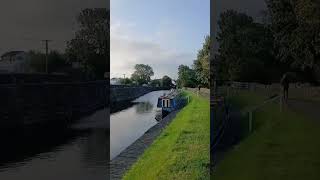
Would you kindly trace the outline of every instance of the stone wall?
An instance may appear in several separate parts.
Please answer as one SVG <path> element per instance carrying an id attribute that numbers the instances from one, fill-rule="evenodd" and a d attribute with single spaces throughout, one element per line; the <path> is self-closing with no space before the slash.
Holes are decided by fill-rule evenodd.
<path id="1" fill-rule="evenodd" d="M 61 83 L 27 83 L 5 84 L 0 84 L 0 115 L 1 127 L 23 127 L 31 125 L 52 123 L 56 124 L 61 123 L 65 123 L 82 115 L 94 112 L 96 110 L 107 106 L 109 102 L 108 100 L 109 86 L 107 81 L 95 81 L 93 82 Z"/>

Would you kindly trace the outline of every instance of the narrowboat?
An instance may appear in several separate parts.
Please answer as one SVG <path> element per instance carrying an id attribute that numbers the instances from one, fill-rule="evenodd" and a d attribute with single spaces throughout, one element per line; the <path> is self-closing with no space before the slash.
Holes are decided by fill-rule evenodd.
<path id="1" fill-rule="evenodd" d="M 178 109 L 182 107 L 185 103 L 186 102 L 186 98 L 185 98 L 181 95 L 181 91 L 173 89 L 167 94 L 165 94 L 159 97 L 158 100 L 157 104 L 157 108 L 161 109 L 159 113 L 156 116 L 156 120 L 160 120 L 166 116 L 173 111 Z"/>

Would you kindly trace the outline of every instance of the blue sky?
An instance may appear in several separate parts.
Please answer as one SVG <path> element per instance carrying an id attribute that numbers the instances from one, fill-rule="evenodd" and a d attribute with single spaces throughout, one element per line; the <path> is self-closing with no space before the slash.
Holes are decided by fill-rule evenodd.
<path id="1" fill-rule="evenodd" d="M 191 65 L 196 56 L 198 49 L 200 49 L 204 40 L 204 37 L 210 33 L 210 1 L 208 0 L 124 0 L 111 0 L 111 77 L 122 77 L 125 73 L 127 77 L 134 71 L 133 66 L 138 63 L 148 64 L 152 66 L 155 73 L 154 78 L 158 78 L 168 74 L 170 77 L 177 78 L 177 69 L 180 64 Z"/>

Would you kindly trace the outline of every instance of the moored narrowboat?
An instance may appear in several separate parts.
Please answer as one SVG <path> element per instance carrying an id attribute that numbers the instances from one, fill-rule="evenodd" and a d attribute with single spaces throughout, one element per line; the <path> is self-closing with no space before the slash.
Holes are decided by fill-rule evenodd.
<path id="1" fill-rule="evenodd" d="M 160 120 L 166 116 L 173 111 L 178 109 L 182 107 L 185 103 L 186 102 L 186 98 L 183 97 L 181 93 L 181 91 L 172 89 L 168 94 L 165 94 L 161 96 L 158 98 L 157 107 L 161 109 L 161 113 L 157 114 L 156 117 L 157 120 Z"/>

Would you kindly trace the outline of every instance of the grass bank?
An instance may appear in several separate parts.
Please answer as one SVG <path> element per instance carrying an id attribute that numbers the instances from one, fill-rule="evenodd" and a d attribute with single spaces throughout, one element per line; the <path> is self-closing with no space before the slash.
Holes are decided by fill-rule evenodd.
<path id="1" fill-rule="evenodd" d="M 289 110 L 280 113 L 278 104 L 274 103 L 268 105 L 254 114 L 254 131 L 234 149 L 227 153 L 225 159 L 221 161 L 211 179 L 220 180 L 228 180 L 232 179 L 243 180 L 255 180 L 260 179 L 281 180 L 286 179 L 295 180 L 306 179 L 310 180 L 315 179 L 320 179 L 320 141 L 316 138 L 320 136 L 320 124 L 314 121 L 307 119 L 304 115 L 295 113 Z M 236 97 L 230 100 L 243 109 L 248 106 L 259 104 L 264 98 L 252 93 L 241 93 Z"/>
<path id="2" fill-rule="evenodd" d="M 135 179 L 139 180 L 146 179 L 150 180 L 157 179 L 165 179 L 163 180 L 172 179 L 209 179 L 209 166 L 210 160 L 209 156 L 210 133 L 210 109 L 209 100 L 197 96 L 193 93 L 187 92 L 187 95 L 191 95 L 191 102 L 179 112 L 175 118 L 154 142 L 144 153 L 128 172 L 127 172 L 123 179 L 133 180 Z"/>

